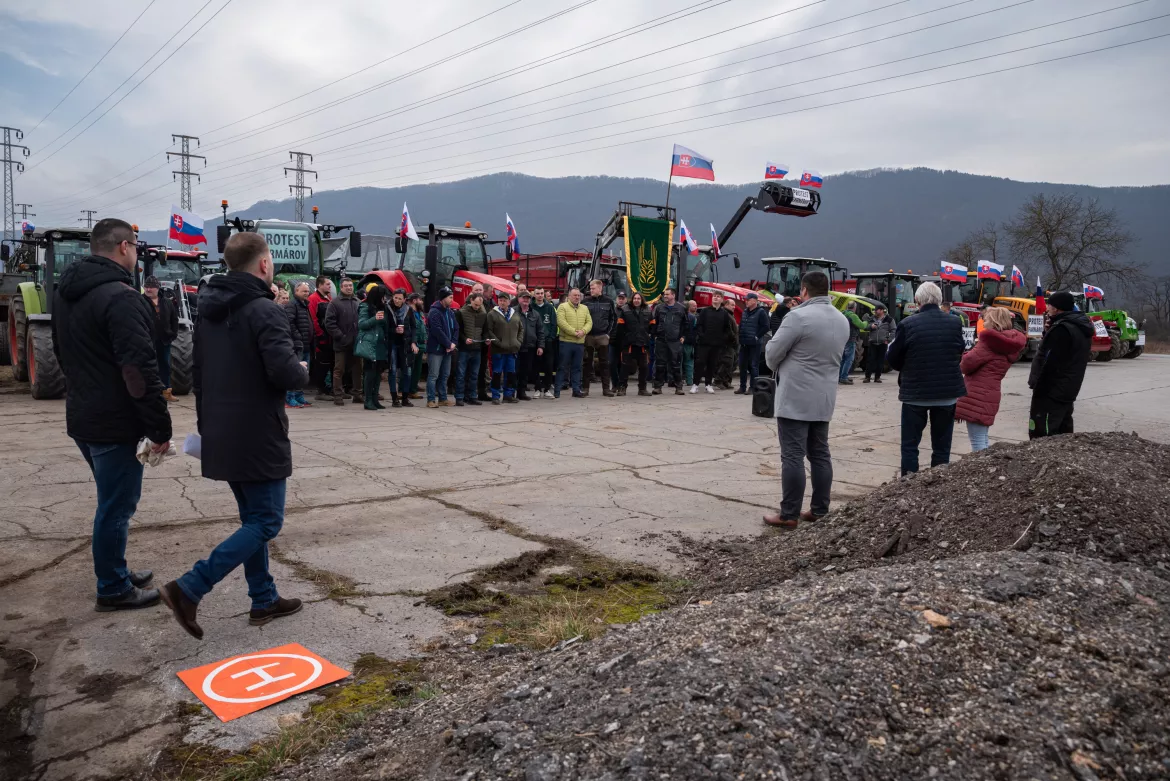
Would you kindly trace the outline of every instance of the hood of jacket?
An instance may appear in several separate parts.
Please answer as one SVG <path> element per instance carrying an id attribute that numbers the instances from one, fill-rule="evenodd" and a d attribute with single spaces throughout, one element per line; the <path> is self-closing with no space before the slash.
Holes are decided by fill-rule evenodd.
<path id="1" fill-rule="evenodd" d="M 979 340 L 986 343 L 989 349 L 998 354 L 1009 356 L 1013 356 L 1023 350 L 1027 342 L 1027 337 L 1023 332 L 1013 329 L 1002 331 L 985 328 L 979 335 Z"/>
<path id="2" fill-rule="evenodd" d="M 225 274 L 212 276 L 199 296 L 198 303 L 199 316 L 213 322 L 224 321 L 233 310 L 237 310 L 253 300 L 260 298 L 274 299 L 270 286 L 248 272 L 229 272 Z"/>
<path id="3" fill-rule="evenodd" d="M 1085 313 L 1078 311 L 1064 312 L 1057 315 L 1052 318 L 1052 326 L 1054 327 L 1059 324 L 1066 324 L 1076 329 L 1080 330 L 1091 338 L 1094 334 L 1095 330 L 1090 319 Z"/>
<path id="4" fill-rule="evenodd" d="M 133 281 L 130 273 L 110 259 L 100 256 L 87 256 L 80 261 L 72 264 L 66 268 L 56 286 L 63 298 L 70 301 L 76 301 L 95 288 L 109 282 L 121 282 L 129 286 Z"/>

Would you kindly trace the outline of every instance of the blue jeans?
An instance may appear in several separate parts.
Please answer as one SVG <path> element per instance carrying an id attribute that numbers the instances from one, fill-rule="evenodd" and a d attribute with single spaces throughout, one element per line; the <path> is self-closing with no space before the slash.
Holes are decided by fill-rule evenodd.
<path id="1" fill-rule="evenodd" d="M 740 345 L 739 369 L 740 373 L 740 390 L 746 392 L 748 388 L 753 388 L 759 373 L 760 347 L 753 345 Z"/>
<path id="2" fill-rule="evenodd" d="M 477 394 L 476 384 L 481 360 L 480 351 L 477 346 L 474 350 L 458 352 L 455 379 L 454 394 L 456 399 L 466 401 L 470 398 L 476 398 Z"/>
<path id="3" fill-rule="evenodd" d="M 840 369 L 839 380 L 843 381 L 847 379 L 851 371 L 856 347 L 856 342 L 851 338 L 845 345 Z"/>
<path id="4" fill-rule="evenodd" d="M 504 398 L 512 398 L 516 393 L 516 354 L 493 354 L 491 358 L 492 373 L 491 394 L 493 400 L 501 398 L 501 391 Z"/>
<path id="5" fill-rule="evenodd" d="M 989 448 L 989 426 L 968 421 L 967 424 L 967 430 L 972 452 L 976 452 L 985 449 Z"/>
<path id="6" fill-rule="evenodd" d="M 296 390 L 294 391 L 286 391 L 286 404 L 297 406 L 303 406 L 307 404 L 303 390 Z M 307 349 L 302 352 L 302 360 L 307 363 L 310 361 L 310 351 Z"/>
<path id="7" fill-rule="evenodd" d="M 428 366 L 427 389 L 427 401 L 447 401 L 447 383 L 450 372 L 452 357 L 451 353 L 432 354 L 428 353 L 427 358 Z"/>
<path id="8" fill-rule="evenodd" d="M 156 356 L 158 364 L 161 383 L 164 389 L 171 387 L 171 344 L 157 345 L 156 350 Z"/>
<path id="9" fill-rule="evenodd" d="M 408 366 L 408 361 L 413 361 L 413 356 L 410 352 L 408 344 L 392 344 L 389 349 L 389 357 L 388 380 L 392 396 L 397 393 L 404 397 L 414 390 L 410 383 L 411 378 Z"/>
<path id="10" fill-rule="evenodd" d="M 75 440 L 94 477 L 97 490 L 97 505 L 93 523 L 92 550 L 98 597 L 117 597 L 131 590 L 133 586 L 129 579 L 129 570 L 125 557 L 130 519 L 134 513 L 141 495 L 143 466 L 136 458 L 137 443 L 108 444 L 86 443 Z"/>
<path id="11" fill-rule="evenodd" d="M 929 417 L 932 452 L 931 467 L 949 463 L 956 405 L 940 406 L 923 406 L 903 402 L 901 418 L 901 471 L 903 475 L 919 471 L 919 445 Z"/>
<path id="12" fill-rule="evenodd" d="M 286 479 L 252 482 L 228 482 L 238 504 L 241 521 L 241 527 L 216 547 L 208 558 L 200 561 L 177 581 L 179 589 L 193 602 L 198 603 L 218 583 L 243 563 L 252 609 L 264 609 L 275 603 L 279 597 L 268 567 L 268 542 L 277 536 L 282 527 L 285 507 Z"/>
<path id="13" fill-rule="evenodd" d="M 573 392 L 581 393 L 582 371 L 582 366 L 584 358 L 584 345 L 562 340 L 560 344 L 560 364 L 554 389 L 554 395 L 559 398 L 566 374 L 568 374 Z"/>

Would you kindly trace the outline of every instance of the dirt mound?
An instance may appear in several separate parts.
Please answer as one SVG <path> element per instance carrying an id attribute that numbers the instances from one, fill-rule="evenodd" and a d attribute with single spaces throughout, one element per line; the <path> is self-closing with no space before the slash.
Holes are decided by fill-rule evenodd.
<path id="1" fill-rule="evenodd" d="M 749 540 L 680 545 L 680 552 L 693 558 L 697 593 L 727 593 L 768 587 L 805 573 L 834 573 L 906 561 L 939 560 L 972 553 L 1012 549 L 1059 550 L 1115 561 L 1130 561 L 1151 566 L 1170 578 L 1170 446 L 1150 442 L 1131 434 L 1091 433 L 1042 440 L 1022 445 L 1000 444 L 951 464 L 890 483 L 830 513 L 824 520 Z"/>
<path id="2" fill-rule="evenodd" d="M 984 781 L 1013 778 L 1154 779 L 1170 774 L 1170 621 L 1170 582 L 1139 567 L 1059 554 L 1006 552 L 884 567 L 749 593 L 728 595 L 642 620 L 596 641 L 538 655 L 474 661 L 479 673 L 464 681 L 456 665 L 440 697 L 407 714 L 379 714 L 362 728 L 356 753 L 341 745 L 277 776 L 282 778 L 433 779 L 568 781 L 579 779 L 921 779 L 945 777 Z"/>

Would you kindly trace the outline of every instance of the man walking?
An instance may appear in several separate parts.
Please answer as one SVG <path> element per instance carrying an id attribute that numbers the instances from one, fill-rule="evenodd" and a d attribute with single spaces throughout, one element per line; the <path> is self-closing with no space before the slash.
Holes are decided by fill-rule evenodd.
<path id="1" fill-rule="evenodd" d="M 455 406 L 480 405 L 476 385 L 480 367 L 487 344 L 485 332 L 488 317 L 482 293 L 472 292 L 463 306 L 456 313 L 456 320 L 459 326 L 458 349 L 456 359 L 454 394 L 455 398 Z"/>
<path id="2" fill-rule="evenodd" d="M 592 329 L 592 320 L 590 310 L 581 303 L 581 291 L 574 287 L 569 292 L 567 301 L 561 303 L 557 310 L 557 324 L 560 335 L 560 363 L 554 386 L 554 398 L 559 398 L 567 373 L 569 377 L 574 398 L 584 398 L 586 394 L 582 392 L 582 367 L 585 339 Z"/>
<path id="3" fill-rule="evenodd" d="M 604 286 L 601 280 L 592 280 L 590 284 L 590 296 L 584 300 L 590 314 L 592 325 L 584 340 L 584 374 L 582 384 L 582 393 L 587 397 L 594 374 L 594 363 L 596 362 L 596 372 L 600 377 L 604 396 L 611 397 L 614 393 L 610 386 L 609 345 L 617 319 L 614 301 L 604 294 Z"/>
<path id="4" fill-rule="evenodd" d="M 313 381 L 317 388 L 316 401 L 327 401 L 332 399 L 332 380 L 333 358 L 332 339 L 325 330 L 324 325 L 328 306 L 332 298 L 330 280 L 324 276 L 318 276 L 315 281 L 316 290 L 309 296 L 308 305 L 313 331 L 313 349 L 310 367 Z"/>
<path id="5" fill-rule="evenodd" d="M 526 291 L 518 295 L 519 303 L 517 314 L 523 321 L 524 331 L 521 349 L 517 356 L 517 398 L 521 401 L 531 400 L 527 393 L 529 383 L 536 378 L 537 368 L 545 351 L 545 335 L 541 315 L 531 307 L 531 294 Z M 536 395 L 540 397 L 539 380 L 536 382 Z"/>
<path id="6" fill-rule="evenodd" d="M 884 305 L 878 304 L 875 309 L 869 324 L 868 342 L 865 355 L 865 377 L 862 383 L 869 383 L 872 376 L 877 384 L 882 382 L 881 376 L 884 370 L 887 347 L 892 337 L 895 327 L 894 319 L 886 312 Z"/>
<path id="7" fill-rule="evenodd" d="M 159 591 L 147 587 L 153 578 L 151 570 L 130 571 L 125 558 L 130 522 L 141 495 L 143 467 L 136 456 L 138 442 L 146 436 L 154 453 L 166 452 L 171 438 L 171 422 L 158 373 L 153 333 L 154 307 L 133 287 L 131 274 L 137 262 L 136 239 L 132 225 L 118 219 L 101 219 L 91 231 L 91 254 L 66 267 L 54 289 L 53 347 L 66 381 L 66 428 L 92 472 L 96 486 L 97 506 L 93 522 L 92 553 L 97 584 L 95 610 L 101 612 L 146 607 L 159 601 Z"/>
<path id="8" fill-rule="evenodd" d="M 332 300 L 327 307 L 324 328 L 332 339 L 333 360 L 332 397 L 335 405 L 345 405 L 344 380 L 347 370 L 351 373 L 352 402 L 357 403 L 362 402 L 361 391 L 361 371 L 360 360 L 353 354 L 358 332 L 358 312 L 360 303 L 354 295 L 353 280 L 344 277 L 340 285 L 340 295 Z"/>
<path id="9" fill-rule="evenodd" d="M 723 294 L 714 291 L 711 306 L 703 308 L 697 315 L 696 334 L 697 347 L 696 352 L 695 383 L 690 390 L 692 394 L 697 393 L 700 379 L 705 386 L 707 394 L 715 393 L 714 383 L 722 351 L 731 337 L 734 321 L 723 307 Z"/>
<path id="10" fill-rule="evenodd" d="M 418 351 L 415 341 L 415 324 L 414 309 L 406 300 L 406 293 L 403 288 L 394 289 L 388 310 L 391 320 L 387 325 L 389 336 L 389 363 L 388 380 L 390 387 L 393 407 L 413 407 L 409 397 L 412 390 L 410 368 L 414 361 L 414 356 Z"/>
<path id="11" fill-rule="evenodd" d="M 941 310 L 942 296 L 939 286 L 932 282 L 924 282 L 915 293 L 915 301 L 920 307 L 917 313 L 903 320 L 887 353 L 887 359 L 892 367 L 899 372 L 899 399 L 902 403 L 901 424 L 901 475 L 919 471 L 919 445 L 929 417 L 932 450 L 931 467 L 949 463 L 957 399 L 966 395 L 966 387 L 960 368 L 964 347 L 961 321 Z"/>
<path id="12" fill-rule="evenodd" d="M 538 370 L 536 376 L 536 388 L 537 398 L 543 392 L 546 398 L 553 398 L 552 384 L 559 367 L 559 330 L 557 322 L 557 309 L 547 298 L 546 290 L 538 286 L 533 292 L 534 300 L 533 308 L 539 315 L 545 341 L 543 352 L 538 361 Z"/>
<path id="13" fill-rule="evenodd" d="M 742 395 L 749 392 L 749 388 L 753 389 L 759 372 L 760 347 L 769 331 L 769 320 L 767 311 L 759 305 L 758 293 L 752 292 L 747 294 L 745 307 L 739 327 L 739 364 L 740 378 L 739 389 L 735 392 Z"/>
<path id="14" fill-rule="evenodd" d="M 832 306 L 829 296 L 829 278 L 823 271 L 810 271 L 802 277 L 801 305 L 790 310 L 766 347 L 766 365 L 776 372 L 775 406 L 782 461 L 782 499 L 779 513 L 764 516 L 764 522 L 771 526 L 792 529 L 801 521 L 814 521 L 828 514 L 833 473 L 829 442 L 829 426 L 835 407 L 839 369 L 844 343 L 849 337 L 849 326 L 845 317 Z M 801 512 L 806 484 L 804 463 L 806 456 L 810 464 L 812 491 L 810 510 Z"/>
<path id="15" fill-rule="evenodd" d="M 452 357 L 457 348 L 458 325 L 453 307 L 454 300 L 452 288 L 445 286 L 440 290 L 427 315 L 428 342 L 427 347 L 428 374 L 427 381 L 427 407 L 452 406 L 447 397 L 447 386 Z"/>
<path id="16" fill-rule="evenodd" d="M 485 336 L 490 341 L 492 352 L 491 400 L 494 405 L 501 404 L 501 394 L 503 403 L 517 403 L 516 357 L 522 347 L 524 336 L 524 322 L 511 307 L 509 294 L 501 290 L 497 294 L 497 305 L 488 313 Z"/>
<path id="17" fill-rule="evenodd" d="M 669 288 L 664 291 L 662 301 L 656 305 L 653 313 L 652 326 L 655 337 L 656 363 L 652 395 L 661 394 L 664 384 L 674 385 L 676 395 L 683 395 L 684 379 L 682 375 L 682 364 L 685 336 L 688 329 L 688 313 L 675 299 L 675 291 Z"/>
<path id="18" fill-rule="evenodd" d="M 160 379 L 164 389 L 163 396 L 168 402 L 176 400 L 172 392 L 170 373 L 172 344 L 178 333 L 178 311 L 173 301 L 168 295 L 160 295 L 160 282 L 155 276 L 148 276 L 143 283 L 143 292 L 152 304 L 153 314 L 153 336 Z"/>
<path id="19" fill-rule="evenodd" d="M 284 405 L 286 392 L 303 386 L 308 380 L 308 367 L 294 351 L 287 318 L 270 293 L 274 264 L 265 238 L 257 233 L 238 233 L 230 238 L 223 253 L 229 273 L 212 277 L 199 295 L 198 318 L 194 336 L 194 367 L 197 424 L 201 437 L 201 467 L 204 478 L 228 482 L 239 507 L 241 526 L 182 577 L 163 586 L 161 596 L 179 623 L 192 636 L 202 639 L 203 631 L 197 621 L 198 602 L 242 563 L 251 601 L 249 624 L 259 626 L 301 610 L 301 599 L 280 598 L 268 568 L 268 542 L 277 536 L 283 525 L 287 478 L 292 474 L 292 457 Z"/>
<path id="20" fill-rule="evenodd" d="M 1092 337 L 1094 329 L 1090 320 L 1083 312 L 1076 311 L 1074 296 L 1067 292 L 1059 292 L 1047 299 L 1047 307 L 1051 315 L 1050 325 L 1043 338 L 1031 366 L 1028 383 L 1033 392 L 1030 408 L 1029 439 L 1070 433 L 1074 431 L 1073 410 L 1091 354 Z"/>

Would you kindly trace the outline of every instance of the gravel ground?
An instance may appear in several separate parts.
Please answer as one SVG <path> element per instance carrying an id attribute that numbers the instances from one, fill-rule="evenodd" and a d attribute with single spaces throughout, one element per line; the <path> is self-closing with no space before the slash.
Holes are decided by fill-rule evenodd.
<path id="1" fill-rule="evenodd" d="M 771 779 L 802 781 L 911 779 L 1129 781 L 1170 777 L 1170 448 L 1129 436 L 1110 434 L 1067 437 L 1026 445 L 1000 445 L 950 466 L 884 486 L 821 522 L 743 543 L 682 546 L 695 557 L 696 595 L 687 605 L 614 630 L 601 639 L 542 653 L 444 649 L 424 661 L 424 669 L 442 695 L 405 711 L 383 712 L 325 751 L 275 775 L 282 779 L 432 779 L 556 781 L 587 779 Z"/>

